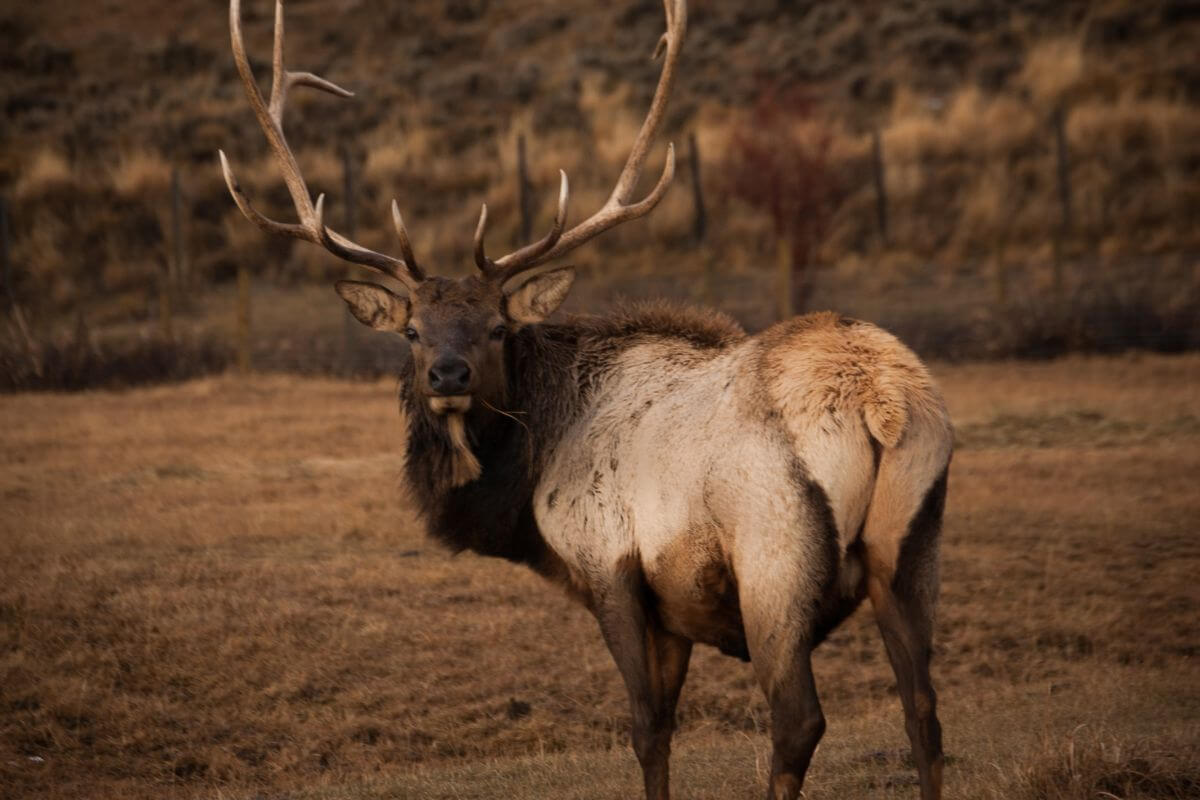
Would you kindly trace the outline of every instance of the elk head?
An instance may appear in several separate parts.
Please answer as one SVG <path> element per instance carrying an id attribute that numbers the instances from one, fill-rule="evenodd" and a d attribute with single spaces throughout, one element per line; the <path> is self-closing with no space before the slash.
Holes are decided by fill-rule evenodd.
<path id="1" fill-rule="evenodd" d="M 565 173 L 561 174 L 557 211 L 551 231 L 540 240 L 492 261 L 483 247 L 489 218 L 484 204 L 473 240 L 477 273 L 458 279 L 430 277 L 418 266 L 397 203 L 393 199 L 391 216 L 402 254 L 398 257 L 363 248 L 324 224 L 322 195 L 313 200 L 283 131 L 283 113 L 289 89 L 304 85 L 347 98 L 353 93 L 311 73 L 287 71 L 283 66 L 284 20 L 282 0 L 276 2 L 272 92 L 268 103 L 255 82 L 241 32 L 240 0 L 230 0 L 231 47 L 245 92 L 277 161 L 299 217 L 297 224 L 271 220 L 254 209 L 234 176 L 223 151 L 219 153 L 224 178 L 241 212 L 265 231 L 311 241 L 343 259 L 395 279 L 407 289 L 407 296 L 398 295 L 380 284 L 340 280 L 335 287 L 358 321 L 377 330 L 402 333 L 412 345 L 415 384 L 406 388 L 423 398 L 430 413 L 445 419 L 451 440 L 460 456 L 459 483 L 470 482 L 481 473 L 466 436 L 464 417 L 476 404 L 499 408 L 505 394 L 504 351 L 507 334 L 521 326 L 539 323 L 556 310 L 566 297 L 575 275 L 572 269 L 537 270 L 611 227 L 649 213 L 663 197 L 674 175 L 674 145 L 668 145 L 665 167 L 655 187 L 641 201 L 633 199 L 646 157 L 663 119 L 686 26 L 686 0 L 664 0 L 667 26 L 653 56 L 663 55 L 663 66 L 653 101 L 613 191 L 603 206 L 590 217 L 567 230 L 569 186 Z"/>

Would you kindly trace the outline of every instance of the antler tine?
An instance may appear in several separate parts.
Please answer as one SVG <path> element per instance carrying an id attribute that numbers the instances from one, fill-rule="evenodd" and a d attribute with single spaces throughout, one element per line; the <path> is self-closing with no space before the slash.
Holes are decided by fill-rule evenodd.
<path id="1" fill-rule="evenodd" d="M 350 98 L 354 96 L 352 92 L 310 72 L 292 72 L 285 69 L 283 62 L 283 53 L 285 25 L 282 0 L 276 0 L 273 54 L 273 75 L 272 90 L 269 111 L 278 126 L 282 129 L 282 116 L 288 92 L 293 86 L 302 85 L 328 92 L 342 98 Z"/>
<path id="2" fill-rule="evenodd" d="M 269 105 L 264 99 L 254 78 L 245 47 L 241 23 L 240 0 L 230 0 L 230 21 L 231 45 L 236 66 L 249 102 L 279 165 L 299 218 L 299 223 L 284 223 L 270 219 L 256 210 L 238 183 L 223 151 L 219 151 L 222 172 L 233 198 L 244 215 L 268 233 L 290 236 L 322 245 L 339 258 L 368 267 L 398 280 L 412 291 L 425 277 L 411 260 L 411 249 L 401 221 L 397 228 L 406 259 L 400 259 L 362 247 L 324 225 L 320 198 L 315 206 L 296 159 L 283 132 L 283 115 L 288 93 L 293 86 L 307 86 L 345 98 L 354 94 L 310 72 L 289 72 L 283 65 L 284 17 L 282 0 L 276 0 L 271 101 Z"/>
<path id="3" fill-rule="evenodd" d="M 656 59 L 665 52 L 662 72 L 649 110 L 611 196 L 622 205 L 627 205 L 638 183 L 645 160 L 664 117 L 670 91 L 673 85 L 675 67 L 686 30 L 687 18 L 686 0 L 664 0 L 664 11 L 668 28 L 656 43 L 652 59 Z"/>
<path id="4" fill-rule="evenodd" d="M 486 226 L 486 204 L 476 234 L 476 263 L 487 276 L 503 282 L 519 272 L 519 266 L 545 254 L 559 241 L 565 228 L 569 198 L 569 183 L 565 171 L 560 170 L 560 188 L 556 213 L 553 225 L 549 233 L 543 238 L 516 251 L 506 258 L 512 260 L 506 265 L 501 265 L 486 258 L 483 249 L 483 238 Z"/>
<path id="5" fill-rule="evenodd" d="M 654 58 L 665 52 L 663 66 L 651 105 L 616 184 L 606 203 L 593 215 L 557 238 L 550 246 L 542 250 L 543 241 L 508 254 L 494 262 L 506 279 L 565 254 L 605 231 L 623 222 L 645 215 L 657 205 L 664 195 L 674 176 L 675 160 L 673 144 L 668 145 L 663 172 L 652 191 L 640 201 L 631 202 L 652 143 L 664 119 L 666 106 L 674 80 L 676 67 L 687 24 L 686 0 L 664 0 L 667 29 L 656 44 Z M 560 210 L 565 215 L 565 201 L 560 200 Z"/>
<path id="6" fill-rule="evenodd" d="M 485 202 L 482 206 L 474 237 L 474 258 L 477 266 L 485 275 L 490 276 L 494 275 L 496 265 L 485 255 L 484 239 L 488 223 L 488 210 Z"/>
<path id="7" fill-rule="evenodd" d="M 401 249 L 402 257 L 412 275 L 419 280 L 425 280 L 424 271 L 419 267 L 415 259 L 408 234 L 401 215 L 397 201 L 393 199 L 391 208 L 393 224 Z"/>

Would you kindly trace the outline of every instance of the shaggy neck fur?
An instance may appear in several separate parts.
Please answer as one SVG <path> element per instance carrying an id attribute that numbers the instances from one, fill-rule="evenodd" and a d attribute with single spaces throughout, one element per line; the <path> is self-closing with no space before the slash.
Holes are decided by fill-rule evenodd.
<path id="1" fill-rule="evenodd" d="M 545 453 L 552 437 L 572 418 L 578 407 L 575 377 L 577 342 L 569 330 L 532 325 L 513 334 L 506 345 L 506 368 L 510 380 L 507 399 L 495 407 L 511 416 L 495 412 L 478 399 L 465 415 L 455 415 L 464 425 L 459 433 L 452 426 L 454 422 L 429 412 L 426 399 L 407 389 L 402 397 L 409 422 L 406 477 L 431 534 L 455 551 L 467 550 L 542 567 L 549 555 L 533 520 L 532 499 L 541 467 L 539 456 Z M 464 482 L 462 445 L 466 444 L 479 466 L 478 477 Z M 404 385 L 413 386 L 412 374 L 405 376 Z"/>
<path id="2" fill-rule="evenodd" d="M 560 324 L 531 325 L 511 335 L 506 345 L 507 397 L 498 412 L 477 401 L 461 419 L 464 424 L 460 432 L 429 410 L 427 400 L 415 393 L 411 364 L 402 380 L 405 387 L 402 398 L 408 420 L 407 482 L 433 536 L 455 551 L 466 550 L 528 564 L 547 576 L 561 567 L 538 531 L 533 512 L 533 495 L 549 456 L 560 436 L 587 404 L 593 391 L 624 349 L 654 337 L 681 338 L 702 350 L 718 350 L 745 336 L 735 322 L 714 313 L 657 305 L 636 307 L 607 317 L 577 317 Z M 463 482 L 463 435 L 481 469 L 477 478 Z"/>

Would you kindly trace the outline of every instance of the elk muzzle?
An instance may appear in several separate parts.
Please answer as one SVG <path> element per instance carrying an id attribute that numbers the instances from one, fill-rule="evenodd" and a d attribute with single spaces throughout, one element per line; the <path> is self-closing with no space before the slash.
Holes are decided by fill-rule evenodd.
<path id="1" fill-rule="evenodd" d="M 439 355 L 426 376 L 430 386 L 430 409 L 435 414 L 466 414 L 470 407 L 470 391 L 472 391 L 472 369 L 469 362 L 460 355 Z"/>
<path id="2" fill-rule="evenodd" d="M 468 394 L 471 388 L 472 369 L 469 363 L 460 356 L 452 355 L 442 355 L 437 358 L 428 372 L 429 385 L 433 394 L 440 396 L 450 396 Z"/>
<path id="3" fill-rule="evenodd" d="M 435 360 L 427 375 L 429 389 L 432 395 L 429 400 L 431 409 L 434 413 L 442 415 L 454 413 L 461 414 L 469 410 L 471 404 L 472 372 L 470 364 L 459 355 L 442 355 Z"/>
<path id="4" fill-rule="evenodd" d="M 470 410 L 472 403 L 473 371 L 469 362 L 460 355 L 444 353 L 436 357 L 426 376 L 431 394 L 428 399 L 430 410 L 445 420 L 447 432 L 455 455 L 453 460 L 452 485 L 461 486 L 478 478 L 482 471 L 481 465 L 471 448 L 464 415 Z"/>

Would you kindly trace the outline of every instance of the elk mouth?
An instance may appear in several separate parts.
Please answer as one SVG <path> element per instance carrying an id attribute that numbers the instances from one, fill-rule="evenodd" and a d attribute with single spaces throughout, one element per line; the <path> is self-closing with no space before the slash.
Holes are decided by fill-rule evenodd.
<path id="1" fill-rule="evenodd" d="M 472 396 L 468 394 L 461 395 L 448 395 L 430 396 L 429 401 L 429 407 L 434 414 L 443 415 L 454 413 L 461 414 L 465 413 L 471 408 Z"/>

